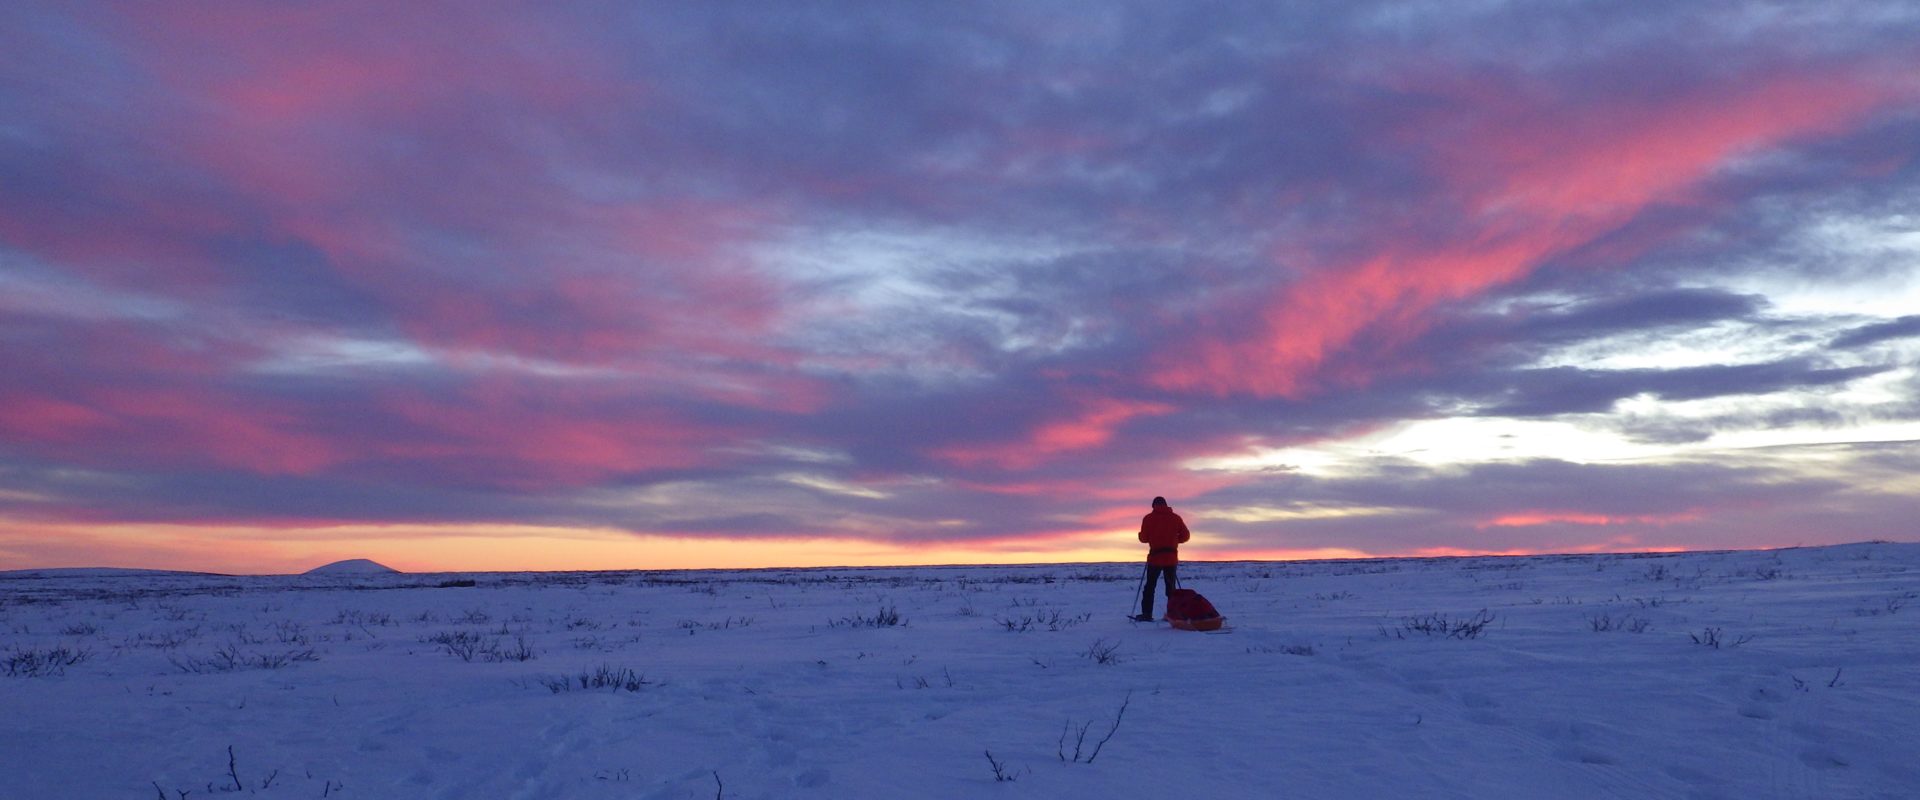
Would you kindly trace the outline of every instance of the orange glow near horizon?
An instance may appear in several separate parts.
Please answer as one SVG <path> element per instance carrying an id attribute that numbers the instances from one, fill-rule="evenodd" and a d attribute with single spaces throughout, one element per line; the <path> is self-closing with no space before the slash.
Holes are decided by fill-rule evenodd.
<path id="1" fill-rule="evenodd" d="M 1476 526 L 1480 530 L 1498 527 L 1532 527 L 1551 524 L 1566 524 L 1595 526 L 1636 525 L 1662 525 L 1700 520 L 1701 515 L 1694 512 L 1666 515 L 1609 515 L 1573 512 L 1524 512 L 1500 516 Z"/>
<path id="2" fill-rule="evenodd" d="M 622 570 L 627 569 L 725 569 L 1099 562 L 1137 560 L 1139 547 L 1130 531 L 1122 531 L 907 545 L 843 538 L 738 539 L 647 535 L 608 529 L 483 525 L 350 525 L 304 528 L 159 524 L 0 524 L 0 569 L 83 567 L 124 567 L 250 574 L 292 574 L 341 559 L 367 558 L 405 572 Z"/>
<path id="3" fill-rule="evenodd" d="M 0 570 L 102 567 L 180 570 L 235 574 L 292 574 L 343 559 L 367 558 L 405 572 L 505 572 L 852 567 L 1138 562 L 1143 552 L 1129 529 L 967 542 L 936 542 L 908 545 L 842 538 L 726 539 L 635 534 L 617 530 L 524 526 L 418 525 L 352 525 L 298 528 L 222 527 L 170 524 L 0 524 Z M 1188 546 L 1182 553 L 1188 561 L 1286 561 L 1463 556 L 1523 556 L 1561 553 L 1682 552 L 1682 545 L 1640 545 L 1633 536 L 1619 536 L 1596 544 L 1534 549 L 1481 549 L 1446 547 L 1376 552 L 1350 548 L 1269 548 Z"/>
<path id="4" fill-rule="evenodd" d="M 1528 556 L 1574 554 L 1625 553 L 1668 553 L 1687 552 L 1690 548 L 1668 545 L 1639 545 L 1613 540 L 1604 543 L 1543 549 L 1513 548 L 1499 550 L 1446 547 L 1421 548 L 1409 553 L 1406 557 L 1431 557 Z M 1754 549 L 1767 549 L 1772 546 L 1762 545 Z"/>

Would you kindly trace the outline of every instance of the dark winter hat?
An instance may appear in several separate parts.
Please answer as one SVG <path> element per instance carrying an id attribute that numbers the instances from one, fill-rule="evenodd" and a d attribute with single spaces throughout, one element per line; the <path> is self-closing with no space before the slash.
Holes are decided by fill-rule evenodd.
<path id="1" fill-rule="evenodd" d="M 1152 506 L 1157 507 L 1165 507 L 1169 505 L 1164 497 L 1156 496 L 1152 501 Z"/>

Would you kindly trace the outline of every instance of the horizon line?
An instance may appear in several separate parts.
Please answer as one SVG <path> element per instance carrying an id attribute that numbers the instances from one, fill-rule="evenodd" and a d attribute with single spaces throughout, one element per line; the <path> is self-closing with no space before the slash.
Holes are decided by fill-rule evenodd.
<path id="1" fill-rule="evenodd" d="M 969 563 L 930 563 L 920 564 L 724 567 L 690 567 L 574 569 L 394 571 L 386 573 L 311 575 L 305 572 L 283 573 L 231 573 L 194 570 L 109 566 L 33 567 L 0 570 L 0 579 L 19 579 L 31 573 L 54 572 L 116 571 L 213 577 L 367 577 L 385 575 L 503 575 L 526 574 L 745 572 L 796 571 L 989 568 L 994 567 L 1022 568 L 1092 566 L 1137 563 L 1132 561 L 1075 561 L 1071 562 Z M 1327 558 L 1270 559 L 1184 559 L 1181 564 L 1300 564 L 1381 561 L 1428 561 L 1453 559 L 1586 557 L 1609 556 L 1673 556 L 1836 548 L 1869 545 L 1920 544 L 1890 539 L 1870 539 L 1858 541 L 1810 545 L 1800 544 L 1743 548 L 1693 549 L 1680 548 L 1606 551 L 1567 551 L 1531 553 L 1497 552 L 1375 555 Z M 384 566 L 374 559 L 348 558 L 317 565 L 316 569 L 342 561 L 365 560 Z"/>

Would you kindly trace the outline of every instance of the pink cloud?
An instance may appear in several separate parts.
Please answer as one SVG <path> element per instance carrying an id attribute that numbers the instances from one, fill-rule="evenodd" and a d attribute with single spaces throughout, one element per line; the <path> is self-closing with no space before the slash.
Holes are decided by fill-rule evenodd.
<path id="1" fill-rule="evenodd" d="M 644 142 L 631 141 L 627 120 L 652 108 L 653 91 L 604 48 L 585 47 L 558 14 L 505 12 L 475 15 L 457 7 L 367 3 L 323 6 L 235 6 L 143 12 L 95 20 L 159 86 L 140 146 L 197 179 L 191 195 L 135 176 L 94 175 L 137 226 L 106 225 L 38 207 L 28 219 L 0 213 L 0 237 L 95 278 L 143 285 L 167 296 L 232 302 L 217 292 L 270 281 L 271 267 L 218 256 L 213 240 L 233 235 L 277 246 L 309 245 L 325 257 L 324 269 L 390 319 L 409 343 L 459 368 L 526 359 L 554 369 L 607 368 L 645 375 L 650 395 L 664 389 L 778 412 L 818 409 L 826 389 L 791 369 L 798 357 L 771 344 L 784 287 L 743 258 L 744 246 L 781 219 L 771 205 L 652 191 L 638 199 L 594 196 L 566 183 L 567 175 L 617 180 Z"/>
<path id="2" fill-rule="evenodd" d="M 1375 363 L 1425 330 L 1432 309 L 1514 283 L 1556 257 L 1600 239 L 1655 203 L 1705 203 L 1693 190 L 1741 156 L 1844 130 L 1901 95 L 1889 86 L 1843 75 L 1777 77 L 1733 90 L 1708 90 L 1651 100 L 1633 95 L 1565 102 L 1513 84 L 1413 80 L 1415 87 L 1443 102 L 1445 110 L 1414 118 L 1382 144 L 1424 152 L 1430 174 L 1442 183 L 1432 214 L 1461 220 L 1459 229 L 1442 237 L 1396 229 L 1393 213 L 1384 213 L 1364 230 L 1382 240 L 1358 258 L 1309 265 L 1307 275 L 1284 286 L 1259 309 L 1255 336 L 1208 335 L 1165 352 L 1151 382 L 1163 388 L 1211 394 L 1298 398 L 1336 386 L 1366 383 Z M 1356 354 L 1350 350 L 1365 332 L 1389 353 Z"/>
<path id="3" fill-rule="evenodd" d="M 933 452 L 936 458 L 961 467 L 991 466 L 1008 469 L 1030 469 L 1052 458 L 1074 452 L 1102 447 L 1112 440 L 1119 426 L 1135 418 L 1168 414 L 1178 409 L 1168 404 L 1108 398 L 1088 398 L 1080 401 L 1071 416 L 1041 424 L 1019 441 L 978 444 L 950 445 Z"/>
<path id="4" fill-rule="evenodd" d="M 310 475 L 344 460 L 349 455 L 341 443 L 304 429 L 299 417 L 287 410 L 254 405 L 216 392 L 174 387 L 92 387 L 78 397 L 54 397 L 29 391 L 0 394 L 0 434 L 17 447 L 75 463 L 97 466 L 219 466 L 277 475 Z"/>

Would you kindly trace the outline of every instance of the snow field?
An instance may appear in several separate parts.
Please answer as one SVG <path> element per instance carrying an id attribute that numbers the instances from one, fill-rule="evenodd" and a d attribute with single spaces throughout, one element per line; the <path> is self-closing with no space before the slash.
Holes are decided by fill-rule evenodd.
<path id="1" fill-rule="evenodd" d="M 1183 577 L 1227 614 L 1232 633 L 1211 636 L 1128 622 L 1139 568 L 1132 564 L 810 570 L 234 577 L 44 573 L 0 576 L 0 714 L 0 797 L 218 796 L 407 798 L 1494 797 L 1573 798 L 1911 798 L 1920 792 L 1920 605 L 1920 545 L 1881 543 L 1783 551 L 1184 565 Z"/>

